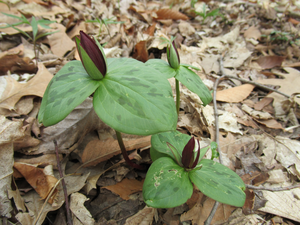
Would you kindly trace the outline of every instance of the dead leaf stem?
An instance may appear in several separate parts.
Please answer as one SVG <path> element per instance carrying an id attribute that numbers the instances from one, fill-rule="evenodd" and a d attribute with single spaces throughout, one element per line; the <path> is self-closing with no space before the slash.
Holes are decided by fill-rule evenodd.
<path id="1" fill-rule="evenodd" d="M 271 187 L 257 186 L 246 184 L 246 186 L 248 189 L 259 190 L 265 190 L 274 192 L 277 191 L 284 191 L 293 189 L 298 188 L 300 188 L 300 184 L 292 185 L 293 186 L 281 187 L 273 187 L 273 188 Z"/>
<path id="2" fill-rule="evenodd" d="M 67 216 L 67 224 L 69 225 L 73 225 L 72 218 L 70 211 L 69 203 L 68 198 L 67 190 L 63 174 L 59 157 L 57 141 L 55 140 L 53 140 L 55 147 L 56 156 L 57 160 L 57 165 L 60 177 L 62 179 L 62 183 L 63 189 L 65 200 L 65 204 Z"/>

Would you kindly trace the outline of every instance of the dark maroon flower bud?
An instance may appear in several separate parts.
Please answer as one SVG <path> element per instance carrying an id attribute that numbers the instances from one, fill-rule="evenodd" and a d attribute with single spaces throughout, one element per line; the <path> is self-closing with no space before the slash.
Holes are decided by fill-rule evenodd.
<path id="1" fill-rule="evenodd" d="M 193 136 L 186 145 L 183 150 L 182 155 L 181 162 L 184 168 L 191 169 L 195 168 L 198 163 L 198 162 L 200 155 L 200 144 L 198 140 L 195 141 L 195 139 Z M 197 151 L 197 155 L 195 160 L 195 158 L 195 151 Z M 197 148 L 196 150 L 194 149 Z"/>
<path id="2" fill-rule="evenodd" d="M 80 31 L 80 41 L 77 37 L 76 40 L 77 48 L 83 65 L 86 71 L 89 75 L 92 78 L 96 80 L 101 80 L 105 75 L 107 71 L 106 58 L 102 48 L 98 41 L 95 38 L 93 39 L 87 35 L 87 34 L 82 31 Z"/>

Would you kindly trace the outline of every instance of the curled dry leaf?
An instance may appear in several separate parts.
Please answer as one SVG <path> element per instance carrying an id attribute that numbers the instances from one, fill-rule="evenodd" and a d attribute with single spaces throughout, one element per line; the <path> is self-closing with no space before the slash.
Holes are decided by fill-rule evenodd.
<path id="1" fill-rule="evenodd" d="M 270 69 L 276 67 L 280 67 L 282 63 L 286 57 L 282 56 L 278 56 L 274 55 L 276 56 L 263 56 L 258 59 L 257 62 L 263 70 L 264 69 Z"/>
<path id="2" fill-rule="evenodd" d="M 156 11 L 157 17 L 157 19 L 162 20 L 170 19 L 177 20 L 188 20 L 188 17 L 180 12 L 172 9 L 166 8 L 162 9 L 160 9 Z"/>
<path id="3" fill-rule="evenodd" d="M 133 56 L 131 56 L 135 59 L 145 63 L 148 59 L 148 55 L 147 46 L 146 47 L 147 43 L 146 41 L 141 41 L 137 43 L 135 47 Z"/>
<path id="4" fill-rule="evenodd" d="M 18 46 L 7 51 L 0 53 L 0 74 L 2 75 L 7 73 L 7 71 L 15 72 L 19 71 L 32 73 L 36 70 L 36 66 L 35 65 L 31 60 L 30 58 L 26 57 L 22 58 L 24 51 L 24 45 L 22 44 Z"/>
<path id="5" fill-rule="evenodd" d="M 245 84 L 240 86 L 239 86 L 217 92 L 216 96 L 216 100 L 219 101 L 234 103 L 234 102 L 237 103 L 242 101 L 246 98 L 247 98 L 254 88 L 254 85 L 249 84 Z"/>
<path id="6" fill-rule="evenodd" d="M 55 185 L 58 180 L 52 175 L 47 175 L 45 174 L 43 169 L 37 167 L 32 165 L 21 163 L 14 163 L 14 168 L 18 170 L 23 176 L 26 180 L 36 191 L 42 199 L 46 199 L 48 195 L 51 190 Z M 51 204 L 52 204 L 58 192 L 57 188 L 47 202 Z"/>

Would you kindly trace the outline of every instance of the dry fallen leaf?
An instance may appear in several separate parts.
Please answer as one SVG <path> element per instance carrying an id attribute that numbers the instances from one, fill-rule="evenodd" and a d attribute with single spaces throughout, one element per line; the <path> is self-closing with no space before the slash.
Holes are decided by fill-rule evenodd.
<path id="1" fill-rule="evenodd" d="M 220 91 L 217 92 L 216 96 L 216 100 L 219 101 L 234 103 L 234 102 L 237 103 L 242 101 L 246 98 L 247 98 L 254 88 L 254 85 L 249 84 L 245 84 L 243 85 L 227 89 Z"/>
<path id="2" fill-rule="evenodd" d="M 180 216 L 180 220 L 181 222 L 186 221 L 192 221 L 192 225 L 200 224 L 204 224 L 204 222 L 207 218 L 208 217 L 213 206 L 215 202 L 214 200 L 203 195 L 201 195 L 196 204 L 188 211 Z M 235 207 L 223 204 L 220 204 L 213 218 L 212 223 L 212 224 L 216 223 L 225 222 L 228 218 Z"/>
<path id="3" fill-rule="evenodd" d="M 116 194 L 120 195 L 121 198 L 125 200 L 129 200 L 130 198 L 129 196 L 134 193 L 141 191 L 142 191 L 143 185 L 143 181 L 139 181 L 134 179 L 130 180 L 126 178 L 125 177 L 122 181 L 114 185 L 102 187 Z"/>
<path id="4" fill-rule="evenodd" d="M 51 190 L 55 185 L 58 180 L 52 175 L 46 175 L 43 169 L 37 167 L 32 165 L 21 163 L 14 163 L 14 168 L 18 170 L 23 176 L 26 180 L 36 191 L 40 196 L 42 199 L 46 199 L 48 195 Z M 56 189 L 51 196 L 48 201 L 51 205 L 52 204 L 55 198 L 58 191 L 57 189 Z"/>
<path id="5" fill-rule="evenodd" d="M 156 11 L 157 17 L 157 19 L 162 20 L 170 19 L 177 20 L 188 20 L 188 17 L 180 12 L 172 9 L 166 8 L 162 9 L 160 9 Z"/>
<path id="6" fill-rule="evenodd" d="M 280 72 L 278 71 L 274 72 L 275 74 L 283 77 L 285 79 L 270 79 L 258 80 L 259 83 L 264 84 L 279 86 L 281 87 L 278 90 L 288 95 L 292 95 L 294 93 L 298 93 L 299 91 L 300 76 L 300 72 L 297 70 L 293 68 L 285 67 L 284 69 L 287 73 Z M 280 101 L 285 100 L 285 97 L 277 93 L 273 92 L 267 96 L 270 97 L 274 98 L 274 104 Z M 295 98 L 295 100 L 299 105 L 300 103 L 300 98 Z"/>
<path id="7" fill-rule="evenodd" d="M 22 57 L 24 52 L 24 45 L 22 44 L 18 46 L 7 51 L 3 52 L 0 53 L 0 74 L 2 74 L 2 75 L 7 73 L 7 71 L 16 72 L 20 71 L 24 72 L 28 72 L 33 73 L 36 69 L 36 65 L 32 62 L 30 58 L 26 57 Z"/>
<path id="8" fill-rule="evenodd" d="M 59 186 L 59 191 L 55 200 L 54 204 L 52 204 L 52 205 L 48 203 L 44 206 L 44 201 L 41 201 L 40 197 L 35 191 L 31 191 L 25 194 L 23 197 L 24 198 L 26 207 L 30 213 L 32 219 L 35 220 L 39 214 L 40 218 L 36 224 L 37 225 L 42 225 L 48 213 L 48 212 L 57 210 L 58 209 L 62 206 L 65 200 L 64 194 L 62 188 L 62 186 Z M 77 174 L 73 176 L 67 176 L 63 179 L 65 179 L 66 187 L 68 191 L 68 194 L 73 194 L 71 193 L 77 192 L 82 189 L 88 176 L 88 172 L 87 172 L 80 175 Z M 33 224 L 32 222 L 30 225 Z"/>
<path id="9" fill-rule="evenodd" d="M 14 202 L 18 211 L 26 212 L 26 206 L 25 208 L 24 200 L 21 196 L 19 189 L 18 188 L 15 190 L 8 190 L 8 195 L 10 199 L 14 198 Z"/>
<path id="10" fill-rule="evenodd" d="M 259 111 L 260 110 L 261 110 L 266 106 L 270 104 L 273 100 L 273 99 L 268 97 L 264 97 L 264 98 L 259 101 L 260 102 L 255 103 L 254 108 L 254 109 Z"/>
<path id="11" fill-rule="evenodd" d="M 134 49 L 134 53 L 132 57 L 135 59 L 145 63 L 148 59 L 148 53 L 147 48 L 146 44 L 147 46 L 147 41 L 141 41 L 137 43 Z"/>
<path id="12" fill-rule="evenodd" d="M 16 104 L 23 96 L 32 95 L 42 97 L 45 91 L 48 84 L 52 78 L 53 76 L 46 68 L 42 63 L 39 63 L 38 70 L 37 74 L 29 81 L 26 83 L 20 83 L 18 82 L 14 79 L 10 77 L 6 77 L 7 83 L 5 90 L 2 95 L 0 101 L 0 108 L 6 108 L 4 109 L 14 110 L 14 108 Z"/>
<path id="13" fill-rule="evenodd" d="M 266 120 L 269 119 L 273 119 L 273 117 L 267 112 L 258 111 L 253 109 L 247 105 L 245 104 L 242 105 L 242 110 L 244 111 L 253 117 L 253 118 L 258 119 Z"/>
<path id="14" fill-rule="evenodd" d="M 0 203 L 1 201 L 0 208 L 0 216 L 7 217 L 5 218 L 9 218 L 11 217 L 11 213 L 13 209 L 10 200 L 8 199 L 7 192 L 9 190 L 11 190 L 12 177 L 11 176 L 13 172 L 13 155 L 14 157 L 13 145 L 12 143 L 8 143 L 6 144 L 1 144 L 0 153 Z"/>
<path id="15" fill-rule="evenodd" d="M 260 38 L 261 37 L 261 33 L 257 27 L 251 26 L 251 27 L 247 29 L 244 33 L 244 37 L 247 38 L 252 38 L 256 40 Z"/>
<path id="16" fill-rule="evenodd" d="M 300 189 L 298 188 L 296 189 L 292 189 L 292 190 L 276 192 L 266 191 L 262 191 L 263 195 L 263 197 L 267 199 L 268 200 L 266 203 L 265 207 L 258 209 L 260 211 L 265 212 L 287 218 L 295 221 L 300 222 L 300 213 L 299 215 L 300 207 L 300 201 L 298 196 L 300 196 Z"/>
<path id="17" fill-rule="evenodd" d="M 276 55 L 274 56 L 263 56 L 258 59 L 257 62 L 263 70 L 264 69 L 270 69 L 276 67 L 280 67 L 282 63 L 286 57 L 280 56 L 276 56 Z"/>
<path id="18" fill-rule="evenodd" d="M 101 140 L 93 140 L 87 144 L 87 145 L 82 155 L 82 162 L 87 164 L 84 167 L 93 166 L 99 163 L 107 160 L 116 155 L 121 153 L 121 151 L 117 140 L 112 139 L 108 139 L 103 141 Z M 151 136 L 148 136 L 144 137 L 132 140 L 124 141 L 125 146 L 127 151 L 131 151 L 130 150 L 142 148 L 150 145 L 150 142 Z"/>
<path id="19" fill-rule="evenodd" d="M 266 126 L 266 127 L 276 129 L 283 129 L 282 125 L 276 120 L 274 119 L 262 120 L 264 119 L 255 119 L 255 121 Z"/>
<path id="20" fill-rule="evenodd" d="M 59 57 L 64 57 L 66 53 L 71 51 L 75 48 L 75 44 L 66 33 L 66 28 L 61 24 L 55 24 L 56 28 L 60 31 L 53 34 L 47 36 L 47 39 L 48 41 L 52 52 Z"/>
<path id="21" fill-rule="evenodd" d="M 153 220 L 153 218 L 155 214 L 156 209 L 154 208 L 145 206 L 144 208 L 134 215 L 126 219 L 125 225 L 151 225 Z"/>
<path id="22" fill-rule="evenodd" d="M 80 221 L 82 225 L 93 225 L 95 224 L 95 220 L 93 219 L 91 214 L 86 208 L 83 203 L 89 199 L 84 195 L 80 193 L 76 192 L 76 193 L 71 194 L 70 201 L 70 209 L 76 218 Z"/>
<path id="23" fill-rule="evenodd" d="M 7 192 L 10 191 L 11 183 L 12 181 L 11 176 L 13 173 L 14 154 L 13 143 L 14 140 L 23 137 L 24 135 L 22 128 L 23 122 L 21 121 L 12 121 L 5 118 L 4 116 L 0 115 L 0 203 L 1 201 L 0 208 L 0 215 L 10 219 L 11 215 L 10 213 L 13 209 L 10 200 L 8 199 Z"/>

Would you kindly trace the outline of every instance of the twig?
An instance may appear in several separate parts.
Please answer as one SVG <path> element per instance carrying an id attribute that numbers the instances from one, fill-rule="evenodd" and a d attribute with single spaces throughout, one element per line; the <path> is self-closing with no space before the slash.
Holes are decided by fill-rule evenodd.
<path id="1" fill-rule="evenodd" d="M 65 204 L 67 216 L 67 224 L 69 225 L 73 225 L 72 218 L 71 216 L 69 204 L 67 190 L 62 170 L 59 157 L 57 141 L 55 140 L 53 140 L 55 147 L 56 156 L 57 160 L 57 165 L 60 177 L 62 179 L 62 183 L 63 189 L 65 200 Z"/>
<path id="2" fill-rule="evenodd" d="M 224 74 L 223 73 L 223 63 L 222 56 L 220 59 L 220 66 L 222 74 L 222 76 L 218 78 L 217 79 L 214 84 L 213 91 L 213 104 L 214 108 L 215 124 L 215 141 L 217 144 L 217 150 L 219 154 L 219 161 L 222 165 L 223 163 L 222 155 L 219 145 L 220 147 L 219 140 L 219 126 L 218 113 L 216 97 L 217 87 L 221 79 L 222 79 L 227 76 Z M 204 223 L 204 225 L 209 225 L 211 222 L 214 216 L 219 205 L 219 202 L 216 201 L 210 213 L 210 214 Z"/>
<path id="3" fill-rule="evenodd" d="M 216 201 L 210 213 L 210 214 L 204 223 L 204 225 L 210 225 L 213 218 L 219 205 L 219 202 Z"/>
<path id="4" fill-rule="evenodd" d="M 41 209 L 38 214 L 36 218 L 33 223 L 35 225 L 36 225 L 42 213 L 44 208 L 45 208 L 45 206 L 48 202 L 49 198 L 50 198 L 60 182 L 63 178 L 60 178 L 52 188 L 44 202 L 41 208 Z"/>
<path id="5" fill-rule="evenodd" d="M 241 81 L 242 83 L 246 83 L 254 85 L 262 89 L 264 89 L 270 91 L 275 92 L 288 98 L 291 98 L 291 96 L 284 93 L 275 89 L 271 88 L 266 86 L 253 81 L 251 81 L 237 77 L 229 75 L 227 75 L 222 72 L 223 75 L 221 76 L 223 76 L 230 79 L 235 79 Z M 222 69 L 220 70 L 222 71 Z"/>
<path id="6" fill-rule="evenodd" d="M 293 186 L 281 187 L 273 187 L 273 188 L 271 187 L 257 186 L 246 184 L 246 186 L 248 189 L 261 190 L 265 190 L 274 192 L 277 191 L 282 191 L 289 190 L 297 188 L 300 188 L 300 184 L 292 185 Z"/>
<path id="7" fill-rule="evenodd" d="M 219 160 L 222 165 L 223 163 L 222 155 L 221 153 L 219 141 L 219 118 L 217 106 L 216 95 L 216 91 L 218 84 L 222 78 L 223 79 L 225 76 L 226 75 L 222 75 L 222 76 L 218 78 L 215 82 L 213 90 L 213 104 L 214 108 L 215 124 L 215 141 L 217 144 L 217 150 L 219 154 Z"/>

